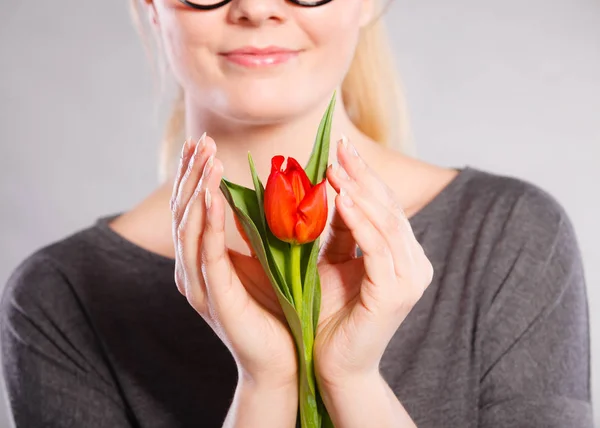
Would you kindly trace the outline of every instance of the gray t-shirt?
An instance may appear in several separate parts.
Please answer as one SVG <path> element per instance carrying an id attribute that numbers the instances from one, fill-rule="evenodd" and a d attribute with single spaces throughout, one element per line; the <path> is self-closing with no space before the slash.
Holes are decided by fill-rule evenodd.
<path id="1" fill-rule="evenodd" d="M 434 199 L 411 219 L 413 229 L 435 269 L 433 281 L 392 339 L 381 361 L 381 372 L 418 427 L 486 427 L 585 428 L 593 426 L 590 392 L 590 359 L 588 310 L 583 270 L 576 236 L 564 209 L 548 193 L 526 181 L 467 167 Z M 35 252 L 14 270 L 2 295 L 1 318 L 3 365 L 11 407 L 18 427 L 145 427 L 221 427 L 236 387 L 237 373 L 232 354 L 177 290 L 174 281 L 174 261 L 143 249 L 119 236 L 106 225 L 115 213 Z"/>

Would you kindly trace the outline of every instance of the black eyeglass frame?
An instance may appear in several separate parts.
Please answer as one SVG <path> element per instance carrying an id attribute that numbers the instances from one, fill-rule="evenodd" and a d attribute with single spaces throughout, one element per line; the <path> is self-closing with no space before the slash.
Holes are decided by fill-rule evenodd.
<path id="1" fill-rule="evenodd" d="M 179 1 L 189 7 L 201 10 L 211 10 L 219 8 L 225 5 L 232 0 L 223 0 L 215 4 L 211 5 L 201 5 L 193 3 L 187 0 L 181 0 Z M 303 0 L 286 0 L 303 7 L 317 7 L 328 3 L 332 1 L 332 0 L 303 1 Z"/>

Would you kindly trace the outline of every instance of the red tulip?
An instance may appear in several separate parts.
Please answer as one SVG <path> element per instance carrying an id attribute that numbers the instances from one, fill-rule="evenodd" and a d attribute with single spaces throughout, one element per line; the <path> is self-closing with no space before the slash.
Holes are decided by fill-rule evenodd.
<path id="1" fill-rule="evenodd" d="M 307 243 L 315 240 L 321 233 L 325 226 L 328 212 L 327 208 L 326 179 L 313 186 L 301 165 L 293 157 L 288 157 L 285 171 L 280 170 L 285 156 L 277 155 L 272 158 L 272 166 L 265 190 L 264 205 L 265 215 L 270 229 L 275 236 L 281 240 L 295 245 Z"/>

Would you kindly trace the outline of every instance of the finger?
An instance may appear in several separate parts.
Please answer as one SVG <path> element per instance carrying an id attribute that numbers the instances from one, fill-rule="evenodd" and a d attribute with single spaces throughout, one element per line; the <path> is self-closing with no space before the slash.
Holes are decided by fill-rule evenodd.
<path id="1" fill-rule="evenodd" d="M 340 187 L 346 188 L 351 197 L 361 208 L 367 217 L 375 226 L 385 238 L 392 253 L 398 277 L 411 277 L 416 269 L 413 252 L 413 247 L 416 242 L 412 228 L 404 212 L 387 186 L 365 166 L 356 165 L 356 163 L 365 163 L 355 156 L 346 154 L 347 158 L 345 161 L 347 165 L 353 164 L 355 179 L 346 171 L 346 167 L 338 166 L 335 174 L 332 174 L 331 184 L 336 190 Z M 379 188 L 379 192 L 373 190 L 373 187 Z"/>
<path id="2" fill-rule="evenodd" d="M 416 239 L 410 227 L 406 225 L 407 220 L 403 212 L 395 200 L 389 200 L 387 205 L 382 204 L 370 194 L 357 186 L 346 182 L 344 189 L 348 188 L 349 195 L 362 210 L 367 222 L 371 222 L 386 242 L 391 254 L 395 279 L 401 280 L 407 287 L 396 287 L 397 281 L 391 281 L 383 283 L 391 302 L 398 302 L 403 309 L 408 302 L 410 308 L 421 297 L 424 291 L 431 281 L 433 273 L 433 269 L 421 246 Z M 385 284 L 392 284 L 391 288 Z"/>
<path id="3" fill-rule="evenodd" d="M 343 134 L 342 137 L 338 142 L 338 147 L 337 154 L 339 162 L 333 170 L 333 176 L 345 181 L 349 179 L 354 182 L 367 191 L 369 195 L 376 199 L 385 206 L 392 207 L 397 217 L 401 219 L 404 227 L 408 228 L 412 233 L 412 228 L 403 210 L 395 200 L 396 196 L 390 188 L 372 168 L 368 166 L 348 139 Z"/>
<path id="4" fill-rule="evenodd" d="M 365 221 L 369 223 L 378 231 L 385 241 L 393 260 L 395 272 L 398 278 L 411 278 L 414 273 L 415 267 L 413 251 L 413 243 L 416 239 L 410 230 L 406 228 L 400 214 L 398 212 L 399 208 L 394 200 L 390 200 L 387 205 L 381 204 L 368 190 L 360 188 L 357 183 L 350 179 L 344 181 L 340 180 L 332 185 L 333 189 L 344 188 L 350 197 L 359 208 L 365 217 Z"/>
<path id="5" fill-rule="evenodd" d="M 338 154 L 339 166 L 335 168 L 336 176 L 345 180 L 349 178 L 358 184 L 359 186 L 367 191 L 369 195 L 376 199 L 384 206 L 393 211 L 396 216 L 401 222 L 403 227 L 412 235 L 412 227 L 404 211 L 397 202 L 395 194 L 390 188 L 372 168 L 368 166 L 352 144 L 343 134 L 342 137 L 338 142 Z"/>
<path id="6" fill-rule="evenodd" d="M 181 180 L 175 200 L 175 208 L 174 215 L 177 222 L 181 220 L 186 207 L 190 199 L 196 188 L 206 161 L 210 155 L 216 151 L 216 146 L 213 140 L 204 133 L 196 145 Z"/>
<path id="7" fill-rule="evenodd" d="M 189 162 L 189 158 L 192 152 L 192 149 L 194 146 L 190 137 L 184 141 L 182 148 L 178 169 L 176 173 L 173 185 L 172 194 L 170 201 L 170 207 L 172 211 L 174 208 L 175 198 L 177 194 L 181 180 Z"/>
<path id="8" fill-rule="evenodd" d="M 356 257 L 356 241 L 350 229 L 343 219 L 338 208 L 334 206 L 332 217 L 330 224 L 330 231 L 326 237 L 321 252 L 322 256 L 331 263 L 342 263 Z M 326 172 L 329 182 L 336 179 L 332 176 L 336 174 L 334 166 L 330 165 Z M 335 190 L 339 191 L 339 187 Z"/>
<path id="9" fill-rule="evenodd" d="M 339 163 L 343 168 L 341 172 L 336 169 L 336 172 L 344 173 L 364 187 L 369 189 L 370 194 L 384 204 L 390 197 L 393 197 L 393 192 L 379 176 L 364 160 L 358 153 L 353 144 L 342 134 L 342 138 L 338 140 L 337 149 L 337 159 Z"/>
<path id="10" fill-rule="evenodd" d="M 230 322 L 235 322 L 229 314 L 239 315 L 249 303 L 250 296 L 242 285 L 235 271 L 225 244 L 225 200 L 219 189 L 222 172 L 222 162 L 215 160 L 212 169 L 208 172 L 208 176 L 203 184 L 204 192 L 203 204 L 205 211 L 205 222 L 202 232 L 200 248 L 200 256 L 203 278 L 210 303 L 209 307 L 215 312 L 210 315 L 215 318 L 227 329 Z"/>
<path id="11" fill-rule="evenodd" d="M 184 141 L 182 148 L 178 169 L 175 176 L 170 203 L 170 208 L 173 214 L 179 209 L 175 205 L 177 195 L 181 181 L 186 170 L 191 156 L 195 147 L 195 145 L 190 137 Z M 180 260 L 176 258 L 174 273 L 174 277 L 177 288 L 180 293 L 185 296 L 185 273 Z M 173 236 L 174 242 L 177 246 L 176 226 L 179 224 L 173 221 Z"/>
<path id="12" fill-rule="evenodd" d="M 199 271 L 200 265 L 200 244 L 202 232 L 206 221 L 204 211 L 204 191 L 214 160 L 214 155 L 211 155 L 205 163 L 202 173 L 191 196 L 190 197 L 181 220 L 176 229 L 177 237 L 177 258 L 180 262 L 187 280 L 183 281 L 186 285 L 185 293 L 188 300 L 196 310 L 204 314 L 206 307 L 206 289 L 202 275 Z"/>
<path id="13" fill-rule="evenodd" d="M 394 265 L 390 250 L 385 239 L 381 234 L 369 220 L 363 211 L 352 199 L 345 189 L 341 188 L 339 193 L 335 198 L 335 207 L 339 212 L 342 219 L 350 230 L 357 244 L 362 250 L 366 275 L 373 288 L 377 284 L 390 284 L 395 278 Z"/>

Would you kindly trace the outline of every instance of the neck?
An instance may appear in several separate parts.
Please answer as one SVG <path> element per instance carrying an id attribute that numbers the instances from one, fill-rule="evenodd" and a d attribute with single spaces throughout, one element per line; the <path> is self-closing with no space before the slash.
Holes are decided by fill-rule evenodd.
<path id="1" fill-rule="evenodd" d="M 301 165 L 306 165 L 311 153 L 320 121 L 328 105 L 330 99 L 328 98 L 313 106 L 302 114 L 288 120 L 268 124 L 241 122 L 218 116 L 195 103 L 188 97 L 185 102 L 186 108 L 186 134 L 197 138 L 205 131 L 213 138 L 217 146 L 217 156 L 224 164 L 224 176 L 229 180 L 251 188 L 251 179 L 247 155 L 249 151 L 254 161 L 257 171 L 262 180 L 266 180 L 270 170 L 271 157 L 277 154 L 294 157 Z M 360 150 L 361 143 L 365 138 L 351 121 L 345 110 L 341 97 L 341 92 L 338 88 L 332 123 L 329 157 L 329 164 L 335 161 L 336 145 L 343 132 Z"/>

